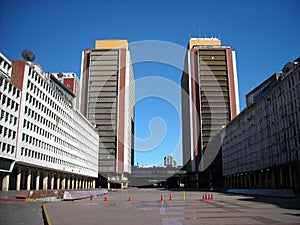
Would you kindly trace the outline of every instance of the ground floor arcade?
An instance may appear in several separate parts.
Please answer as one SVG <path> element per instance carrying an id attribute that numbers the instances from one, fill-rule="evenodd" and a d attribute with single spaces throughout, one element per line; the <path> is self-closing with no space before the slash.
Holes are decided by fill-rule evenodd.
<path id="1" fill-rule="evenodd" d="M 256 171 L 250 171 L 246 173 L 241 173 L 233 174 L 229 176 L 225 176 L 225 187 L 228 188 L 273 188 L 284 189 L 286 188 L 294 190 L 296 192 L 300 193 L 300 164 L 292 164 L 278 167 L 274 167 L 260 170 Z"/>
<path id="2" fill-rule="evenodd" d="M 0 179 L 2 191 L 15 190 L 53 190 L 76 189 L 88 189 L 95 188 L 95 180 L 96 178 L 84 176 L 76 174 L 66 173 L 59 171 L 50 170 L 20 165 L 16 165 L 11 173 L 5 172 L 0 172 Z"/>

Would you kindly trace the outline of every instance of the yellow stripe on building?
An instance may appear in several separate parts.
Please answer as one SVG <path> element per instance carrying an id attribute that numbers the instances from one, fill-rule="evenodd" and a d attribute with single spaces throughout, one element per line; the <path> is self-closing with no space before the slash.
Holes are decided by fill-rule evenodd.
<path id="1" fill-rule="evenodd" d="M 124 49 L 128 50 L 128 41 L 126 40 L 96 40 L 95 49 L 103 49 L 107 50 L 112 49 L 117 49 L 126 48 Z"/>

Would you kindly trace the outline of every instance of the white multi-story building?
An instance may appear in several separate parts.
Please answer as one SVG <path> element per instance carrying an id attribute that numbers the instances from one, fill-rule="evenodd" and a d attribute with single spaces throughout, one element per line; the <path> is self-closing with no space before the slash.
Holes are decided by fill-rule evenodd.
<path id="1" fill-rule="evenodd" d="M 76 73 L 72 72 L 61 72 L 59 73 L 52 73 L 61 83 L 75 95 L 75 100 L 74 105 L 76 109 L 79 109 L 79 104 L 80 98 L 79 94 L 80 90 L 80 82 Z"/>
<path id="2" fill-rule="evenodd" d="M 247 95 L 247 108 L 240 113 L 226 128 L 226 134 L 224 139 L 222 148 L 223 174 L 225 177 L 225 185 L 229 188 L 290 188 L 297 192 L 300 192 L 300 89 L 300 66 L 299 59 L 286 64 L 281 73 L 276 73 L 261 84 Z"/>
<path id="3" fill-rule="evenodd" d="M 1 164 L 0 173 L 2 186 L 2 190 L 17 189 L 15 190 L 64 189 L 91 188 L 95 186 L 95 179 L 98 175 L 98 159 L 99 137 L 92 124 L 80 113 L 73 107 L 74 99 L 74 94 L 63 85 L 50 73 L 44 73 L 39 65 L 31 62 L 23 61 L 10 61 L 0 54 L 0 91 L 1 95 L 0 99 L 1 107 L 0 160 Z"/>

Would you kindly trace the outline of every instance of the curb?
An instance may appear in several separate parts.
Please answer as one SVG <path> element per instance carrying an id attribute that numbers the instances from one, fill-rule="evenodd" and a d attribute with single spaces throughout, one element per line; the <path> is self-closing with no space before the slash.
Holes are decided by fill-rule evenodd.
<path id="1" fill-rule="evenodd" d="M 0 198 L 0 202 L 27 202 L 27 199 L 14 199 L 4 198 Z"/>
<path id="2" fill-rule="evenodd" d="M 46 206 L 44 203 L 42 206 L 42 212 L 44 220 L 45 225 L 52 225 L 52 223 L 46 208 Z"/>

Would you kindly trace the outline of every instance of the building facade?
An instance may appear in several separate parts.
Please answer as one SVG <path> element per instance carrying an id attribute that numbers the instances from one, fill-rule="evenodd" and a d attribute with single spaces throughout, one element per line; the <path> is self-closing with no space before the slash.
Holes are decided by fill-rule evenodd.
<path id="1" fill-rule="evenodd" d="M 134 77 L 127 40 L 97 40 L 96 45 L 94 49 L 88 49 L 83 52 L 81 83 L 81 101 L 80 105 L 82 113 L 86 116 L 91 123 L 95 125 L 99 135 L 99 184 L 111 186 L 111 183 L 123 187 L 128 185 L 128 176 L 131 172 L 131 166 L 133 163 L 133 144 L 134 122 Z"/>
<path id="2" fill-rule="evenodd" d="M 59 73 L 52 73 L 57 79 L 58 80 L 75 95 L 75 105 L 74 103 L 75 108 L 79 110 L 79 106 L 80 96 L 79 97 L 80 91 L 80 82 L 77 75 L 75 73 L 71 72 L 61 72 Z"/>
<path id="3" fill-rule="evenodd" d="M 300 191 L 300 66 L 299 59 L 287 64 L 280 73 L 276 73 L 269 78 L 247 95 L 247 102 L 251 102 L 226 128 L 226 133 L 222 147 L 223 167 L 223 174 L 225 177 L 225 186 L 228 188 L 290 188 L 299 193 Z M 251 96 L 260 96 L 255 102 Z"/>
<path id="4" fill-rule="evenodd" d="M 174 160 L 172 156 L 165 156 L 164 159 L 164 166 L 167 167 L 177 167 L 176 161 Z"/>
<path id="5" fill-rule="evenodd" d="M 181 83 L 182 89 L 182 123 L 183 163 L 189 174 L 188 186 L 193 187 L 205 187 L 220 186 L 222 178 L 222 169 L 220 152 L 222 139 L 223 136 L 221 131 L 239 112 L 239 106 L 238 89 L 236 67 L 235 53 L 230 47 L 221 45 L 221 40 L 214 38 L 192 38 L 189 42 L 188 49 L 186 54 L 184 71 L 182 77 Z"/>
<path id="6" fill-rule="evenodd" d="M 0 173 L 2 190 L 33 190 L 89 188 L 95 187 L 95 179 L 98 173 L 98 149 L 99 137 L 92 124 L 88 122 L 83 115 L 74 108 L 74 95 L 66 88 L 50 73 L 44 73 L 39 65 L 28 61 L 22 60 L 11 62 L 0 53 L 0 101 L 1 105 L 0 136 L 0 159 L 1 163 Z"/>

